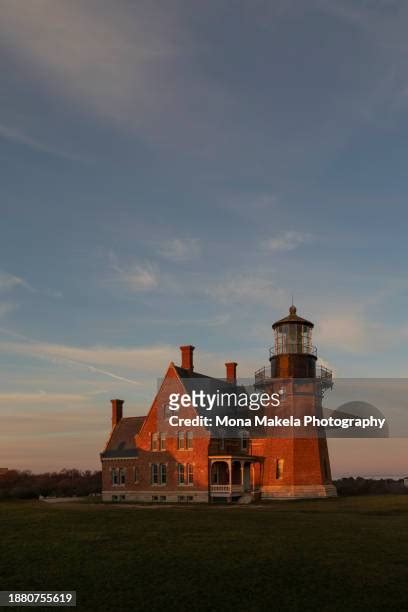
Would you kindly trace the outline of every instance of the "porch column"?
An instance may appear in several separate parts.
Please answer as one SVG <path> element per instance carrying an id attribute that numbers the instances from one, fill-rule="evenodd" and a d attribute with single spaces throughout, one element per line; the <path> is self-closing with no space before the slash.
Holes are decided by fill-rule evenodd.
<path id="1" fill-rule="evenodd" d="M 240 461 L 241 478 L 241 486 L 245 485 L 244 484 L 244 465 L 243 461 Z"/>

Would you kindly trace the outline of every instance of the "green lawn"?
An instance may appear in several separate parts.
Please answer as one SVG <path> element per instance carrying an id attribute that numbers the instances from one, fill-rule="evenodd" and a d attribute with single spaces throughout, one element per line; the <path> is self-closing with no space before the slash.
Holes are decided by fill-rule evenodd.
<path id="1" fill-rule="evenodd" d="M 121 507 L 98 504 L 49 505 L 41 502 L 0 503 L 0 590 L 76 590 L 80 610 L 230 610 L 408 610 L 408 496 L 385 496 L 287 502 L 275 502 L 269 505 L 242 507 Z"/>

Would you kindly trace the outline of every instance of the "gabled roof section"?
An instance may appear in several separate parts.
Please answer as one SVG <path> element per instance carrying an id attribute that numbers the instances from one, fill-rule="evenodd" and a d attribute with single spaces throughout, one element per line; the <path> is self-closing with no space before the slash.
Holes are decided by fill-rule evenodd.
<path id="1" fill-rule="evenodd" d="M 197 372 L 187 370 L 181 367 L 177 366 L 173 364 L 173 366 L 179 377 L 184 379 L 185 378 L 199 378 L 215 380 L 222 382 L 221 379 L 216 379 L 207 375 L 202 374 Z"/>
<path id="2" fill-rule="evenodd" d="M 113 430 L 105 449 L 101 455 L 102 458 L 121 458 L 138 456 L 137 449 L 135 445 L 134 437 L 140 430 L 146 417 L 144 416 L 140 416 L 138 417 L 132 417 L 122 418 Z"/>
<path id="3" fill-rule="evenodd" d="M 217 393 L 222 394 L 234 394 L 235 397 L 228 403 L 215 407 L 212 412 L 206 410 L 207 406 L 203 406 L 196 409 L 197 414 L 203 416 L 214 416 L 216 413 L 218 416 L 243 417 L 248 416 L 248 411 L 246 407 L 239 407 L 234 399 L 241 393 L 246 393 L 245 387 L 230 382 L 224 379 L 220 379 L 194 372 L 191 372 L 175 365 L 174 367 L 187 393 L 190 394 L 194 389 L 198 392 L 202 391 L 206 394 L 216 395 Z M 212 426 L 205 428 L 214 433 L 219 433 L 219 428 Z"/>

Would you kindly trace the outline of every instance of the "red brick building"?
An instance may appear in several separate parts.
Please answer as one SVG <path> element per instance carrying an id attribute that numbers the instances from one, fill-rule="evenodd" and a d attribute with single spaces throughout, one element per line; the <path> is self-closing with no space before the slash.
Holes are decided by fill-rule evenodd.
<path id="1" fill-rule="evenodd" d="M 231 392 L 244 389 L 236 380 L 237 363 L 231 362 L 226 364 L 225 378 L 215 378 L 194 372 L 193 346 L 181 346 L 181 366 L 170 363 L 148 414 L 142 417 L 123 417 L 123 400 L 112 400 L 112 430 L 102 455 L 103 501 L 184 502 L 235 501 L 247 503 L 255 499 L 310 497 L 324 497 L 336 495 L 336 490 L 332 482 L 327 443 L 324 430 L 286 427 L 284 431 L 276 427 L 239 427 L 231 429 L 209 426 L 197 421 L 198 417 L 210 414 L 190 406 L 180 407 L 177 414 L 182 424 L 176 427 L 169 426 L 169 419 L 174 414 L 170 405 L 171 394 L 191 394 L 194 388 L 202 388 L 213 393 L 226 390 Z M 298 316 L 293 305 L 287 317 L 273 324 L 275 339 L 274 347 L 270 349 L 269 365 L 256 371 L 252 387 L 259 392 L 279 393 L 283 400 L 278 408 L 265 408 L 263 416 L 280 416 L 311 414 L 319 416 L 322 410 L 321 399 L 325 390 L 332 386 L 331 372 L 324 368 L 316 368 L 317 352 L 312 343 L 312 323 Z M 235 405 L 222 409 L 224 415 L 238 417 L 249 416 L 248 409 L 242 410 Z"/>

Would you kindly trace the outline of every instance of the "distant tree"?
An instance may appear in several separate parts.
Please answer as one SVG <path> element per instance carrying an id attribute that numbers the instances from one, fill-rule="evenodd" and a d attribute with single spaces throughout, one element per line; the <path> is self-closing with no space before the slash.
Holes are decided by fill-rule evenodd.
<path id="1" fill-rule="evenodd" d="M 334 481 L 337 491 L 339 495 L 372 495 L 395 494 L 408 494 L 408 489 L 404 485 L 402 480 L 386 479 L 371 479 L 359 477 L 349 477 Z"/>
<path id="2" fill-rule="evenodd" d="M 46 497 L 51 496 L 63 497 L 68 496 L 84 496 L 101 492 L 101 472 L 88 470 L 82 471 L 75 469 L 65 469 L 58 472 L 50 472 L 39 474 L 33 474 L 29 471 L 9 470 L 0 476 L 0 500 L 10 498 L 27 499 L 42 496 Z"/>

